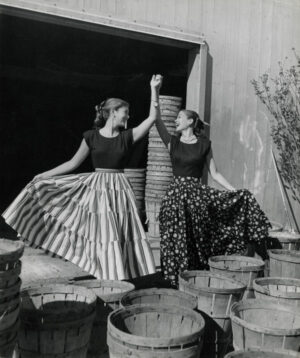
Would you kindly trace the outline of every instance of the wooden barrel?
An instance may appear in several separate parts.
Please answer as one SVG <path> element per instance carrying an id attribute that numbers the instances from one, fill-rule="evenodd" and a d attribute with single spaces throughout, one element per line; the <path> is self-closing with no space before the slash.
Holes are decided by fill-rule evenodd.
<path id="1" fill-rule="evenodd" d="M 300 310 L 300 279 L 291 278 L 273 277 L 269 277 L 267 278 L 258 278 L 253 281 L 253 286 L 256 298 L 261 299 L 269 300 L 273 302 L 291 305 Z"/>
<path id="2" fill-rule="evenodd" d="M 221 274 L 225 276 L 242 282 L 247 285 L 247 290 L 245 291 L 244 298 L 254 298 L 253 281 L 255 278 L 263 276 L 264 272 L 264 262 L 261 260 L 246 256 L 230 255 L 222 255 L 209 258 L 210 271 Z"/>
<path id="3" fill-rule="evenodd" d="M 264 350 L 252 348 L 250 348 L 246 350 L 241 350 L 229 353 L 224 357 L 227 358 L 300 358 L 300 354 L 297 352 L 290 350 L 282 350 L 276 349 L 276 351 L 272 350 Z"/>
<path id="4" fill-rule="evenodd" d="M 235 303 L 231 308 L 230 317 L 231 317 L 233 332 L 233 343 L 235 349 L 245 349 L 253 347 L 264 349 L 272 347 L 273 350 L 282 349 L 288 349 L 300 351 L 300 311 L 291 306 L 278 304 L 264 300 L 252 299 L 248 299 Z"/>
<path id="5" fill-rule="evenodd" d="M 198 358 L 201 350 L 205 322 L 202 316 L 189 308 L 167 305 L 133 305 L 115 311 L 110 314 L 108 320 L 108 342 L 110 358 L 130 357 L 135 358 L 147 357 L 166 358 L 181 358 L 185 357 L 194 358 Z"/>
<path id="6" fill-rule="evenodd" d="M 85 358 L 91 333 L 92 325 L 95 316 L 96 296 L 92 291 L 80 286 L 59 284 L 48 284 L 50 285 L 35 286 L 21 291 L 21 304 L 19 342 L 19 358 L 57 358 L 61 357 L 66 358 Z"/>
<path id="7" fill-rule="evenodd" d="M 287 250 L 300 250 L 300 234 L 298 233 L 286 231 L 272 231 L 274 232 L 269 232 L 269 238 L 278 241 L 279 247 L 277 248 L 281 248 Z"/>
<path id="8" fill-rule="evenodd" d="M 270 260 L 270 277 L 279 277 L 300 278 L 300 252 L 295 250 L 272 249 L 268 251 Z"/>
<path id="9" fill-rule="evenodd" d="M 121 300 L 121 306 L 126 307 L 131 305 L 142 304 L 147 304 L 156 305 L 161 304 L 176 305 L 180 307 L 188 308 L 194 310 L 197 308 L 197 299 L 193 296 L 184 292 L 179 291 L 174 289 L 160 288 L 149 288 L 130 292 L 123 296 Z"/>
<path id="10" fill-rule="evenodd" d="M 119 308 L 121 299 L 123 295 L 134 290 L 135 286 L 132 284 L 124 281 L 102 280 L 86 280 L 82 281 L 75 281 L 74 284 L 86 287 L 94 292 L 97 296 L 96 315 L 93 325 L 88 352 L 93 358 L 100 357 L 108 351 L 107 340 L 107 319 L 109 314 L 113 311 Z"/>
<path id="11" fill-rule="evenodd" d="M 22 255 L 23 255 L 24 249 L 25 246 L 23 242 L 19 241 L 14 241 L 0 238 L 0 271 L 5 271 L 13 269 L 17 266 L 19 266 L 19 260 Z"/>
<path id="12" fill-rule="evenodd" d="M 239 301 L 242 297 L 246 289 L 246 285 L 218 274 L 207 271 L 185 271 L 179 275 L 179 289 L 196 297 L 198 302 L 198 309 L 205 319 L 205 326 L 204 343 L 201 358 L 219 358 L 223 357 L 232 341 L 232 332 L 230 318 L 230 308 L 233 303 Z"/>

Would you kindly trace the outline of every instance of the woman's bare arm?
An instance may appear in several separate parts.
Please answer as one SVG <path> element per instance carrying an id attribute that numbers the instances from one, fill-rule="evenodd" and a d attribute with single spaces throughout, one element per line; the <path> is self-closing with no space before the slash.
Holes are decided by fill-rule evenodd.
<path id="1" fill-rule="evenodd" d="M 231 191 L 236 189 L 223 177 L 223 175 L 219 172 L 218 172 L 213 156 L 212 149 L 210 149 L 210 151 L 207 156 L 206 159 L 206 164 L 208 168 L 210 174 L 213 180 L 214 180 L 226 189 Z"/>
<path id="2" fill-rule="evenodd" d="M 133 129 L 133 141 L 136 142 L 147 134 L 151 127 L 154 123 L 157 117 L 159 109 L 159 91 L 161 86 L 162 80 L 162 76 L 158 75 L 153 75 L 151 81 L 150 86 L 151 84 L 151 101 L 150 106 L 149 117 L 143 121 L 140 125 L 134 128 Z"/>

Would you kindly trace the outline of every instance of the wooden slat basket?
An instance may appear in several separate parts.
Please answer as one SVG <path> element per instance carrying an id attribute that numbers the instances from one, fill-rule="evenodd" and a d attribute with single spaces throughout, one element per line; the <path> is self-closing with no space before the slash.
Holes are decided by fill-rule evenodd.
<path id="1" fill-rule="evenodd" d="M 85 280 L 83 281 L 74 281 L 74 284 L 86 287 L 94 292 L 97 296 L 96 315 L 93 325 L 88 351 L 90 356 L 94 357 L 100 357 L 108 351 L 107 340 L 107 323 L 108 315 L 114 310 L 118 309 L 120 306 L 120 301 L 123 296 L 124 295 L 134 290 L 135 286 L 132 284 L 124 281 L 102 280 Z"/>
<path id="2" fill-rule="evenodd" d="M 197 308 L 197 299 L 193 296 L 189 294 L 173 289 L 159 288 L 149 288 L 130 292 L 123 296 L 121 300 L 121 306 L 126 307 L 131 305 L 142 304 L 149 304 L 153 305 L 162 304 L 176 305 L 180 307 L 185 307 L 194 310 Z"/>
<path id="3" fill-rule="evenodd" d="M 258 278 L 253 281 L 253 286 L 256 298 L 263 299 L 277 303 L 286 304 L 294 306 L 296 309 L 300 310 L 300 279 L 289 278 L 275 277 L 269 277 L 265 278 Z"/>
<path id="4" fill-rule="evenodd" d="M 242 282 L 247 285 L 247 290 L 245 291 L 244 298 L 254 298 L 253 283 L 254 278 L 263 277 L 265 263 L 261 260 L 246 256 L 230 255 L 222 255 L 209 258 L 209 263 L 210 271 L 217 273 L 236 280 Z"/>
<path id="5" fill-rule="evenodd" d="M 288 350 L 280 350 L 276 349 L 275 351 L 273 350 L 263 350 L 252 348 L 250 348 L 246 350 L 241 350 L 234 352 L 232 352 L 226 355 L 225 358 L 300 358 L 300 353 L 294 351 Z"/>
<path id="6" fill-rule="evenodd" d="M 92 291 L 80 286 L 59 284 L 48 284 L 50 285 L 35 286 L 21 291 L 21 312 L 20 317 L 21 323 L 19 335 L 19 358 L 57 358 L 61 357 L 66 358 L 85 358 L 87 351 L 91 333 L 92 326 L 95 315 L 96 301 L 97 297 Z"/>
<path id="7" fill-rule="evenodd" d="M 194 358 L 198 358 L 201 350 L 203 333 L 205 324 L 202 316 L 189 308 L 167 305 L 143 305 L 134 305 L 114 311 L 109 315 L 108 324 L 108 341 L 110 358 L 130 357 L 135 358 L 147 357 L 174 358 L 181 358 L 185 357 Z"/>
<path id="8" fill-rule="evenodd" d="M 0 357 L 5 358 L 11 358 L 17 342 L 17 333 L 19 326 L 20 298 L 20 291 L 21 281 L 19 277 L 21 272 L 21 263 L 20 259 L 24 251 L 24 243 L 20 241 L 13 241 L 6 239 L 0 239 Z"/>
<path id="9" fill-rule="evenodd" d="M 6 239 L 1 238 L 0 241 L 0 271 L 5 271 L 14 269 L 20 265 L 19 260 L 22 255 L 23 255 L 24 249 L 25 246 L 23 242 L 19 241 L 14 241 Z"/>
<path id="10" fill-rule="evenodd" d="M 278 304 L 264 300 L 254 299 L 248 299 L 236 303 L 232 306 L 230 315 L 232 323 L 233 333 L 233 344 L 235 349 L 245 349 L 253 347 L 261 349 L 287 349 L 298 351 L 300 350 L 300 311 L 291 306 Z"/>
<path id="11" fill-rule="evenodd" d="M 232 342 L 232 332 L 230 318 L 230 309 L 232 304 L 241 300 L 246 289 L 246 285 L 242 283 L 212 272 L 206 271 L 185 271 L 179 275 L 179 289 L 184 292 L 192 295 L 197 298 L 198 305 L 198 309 L 205 319 L 206 326 L 205 329 L 203 350 L 201 356 L 203 358 L 219 358 L 223 357 Z"/>
<path id="12" fill-rule="evenodd" d="M 278 248 L 284 249 L 287 250 L 300 250 L 300 235 L 299 233 L 284 231 L 272 231 L 274 232 L 269 232 L 269 239 L 273 240 L 272 239 L 277 241 L 279 246 Z M 277 247 L 272 246 L 275 248 Z"/>
<path id="13" fill-rule="evenodd" d="M 300 278 L 300 252 L 295 250 L 272 249 L 268 251 L 270 260 L 270 277 L 279 277 Z"/>

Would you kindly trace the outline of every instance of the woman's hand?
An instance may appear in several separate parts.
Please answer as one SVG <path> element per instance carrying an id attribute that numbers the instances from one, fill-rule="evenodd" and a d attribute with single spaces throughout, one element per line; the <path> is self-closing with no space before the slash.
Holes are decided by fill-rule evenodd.
<path id="1" fill-rule="evenodd" d="M 162 76 L 159 74 L 155 75 L 153 75 L 151 79 L 150 84 L 151 88 L 158 89 L 158 90 L 160 89 L 162 84 L 163 76 Z"/>
<path id="2" fill-rule="evenodd" d="M 44 173 L 39 174 L 34 177 L 33 180 L 40 180 L 45 179 L 50 177 L 51 176 L 46 173 L 48 172 L 44 172 Z"/>

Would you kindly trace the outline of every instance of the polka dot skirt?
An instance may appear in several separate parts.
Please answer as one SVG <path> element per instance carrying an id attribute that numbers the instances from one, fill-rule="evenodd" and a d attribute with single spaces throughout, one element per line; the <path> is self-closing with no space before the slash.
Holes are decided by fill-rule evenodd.
<path id="1" fill-rule="evenodd" d="M 222 255 L 238 253 L 243 254 L 247 248 L 248 243 L 253 242 L 260 244 L 268 235 L 268 229 L 270 223 L 254 197 L 247 189 L 232 191 L 221 191 L 202 184 L 198 178 L 184 177 L 174 177 L 162 202 L 159 216 L 161 241 L 161 262 L 162 272 L 165 278 L 170 280 L 172 284 L 177 285 L 179 272 L 186 270 L 208 269 L 208 257 L 216 255 Z"/>

